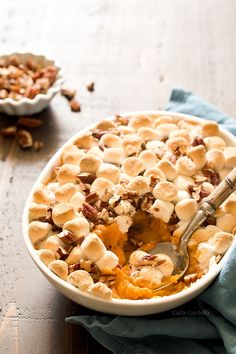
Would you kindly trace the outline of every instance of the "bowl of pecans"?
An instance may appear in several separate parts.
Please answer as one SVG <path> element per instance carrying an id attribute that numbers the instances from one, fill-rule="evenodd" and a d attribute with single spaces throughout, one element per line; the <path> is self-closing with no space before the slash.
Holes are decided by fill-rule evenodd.
<path id="1" fill-rule="evenodd" d="M 99 122 L 78 133 L 62 146 L 42 171 L 29 196 L 25 206 L 23 218 L 23 234 L 29 253 L 40 270 L 53 285 L 71 300 L 95 310 L 114 314 L 135 316 L 162 312 L 178 306 L 194 298 L 210 285 L 219 272 L 235 244 L 236 222 L 236 194 L 234 193 L 192 235 L 188 243 L 190 263 L 185 275 L 162 290 L 156 288 L 174 278 L 174 265 L 172 259 L 166 254 L 157 253 L 151 256 L 148 252 L 160 242 L 170 242 L 174 245 L 178 245 L 183 232 L 198 209 L 203 199 L 210 194 L 236 164 L 236 138 L 214 122 L 178 113 L 155 111 L 144 111 L 117 115 Z"/>
<path id="2" fill-rule="evenodd" d="M 31 53 L 14 53 L 9 55 L 4 55 L 0 57 L 0 112 L 10 115 L 15 115 L 19 116 L 26 115 L 31 115 L 39 112 L 46 108 L 52 99 L 60 90 L 61 85 L 64 81 L 63 76 L 63 70 L 52 60 L 47 59 L 44 55 L 35 55 Z"/>

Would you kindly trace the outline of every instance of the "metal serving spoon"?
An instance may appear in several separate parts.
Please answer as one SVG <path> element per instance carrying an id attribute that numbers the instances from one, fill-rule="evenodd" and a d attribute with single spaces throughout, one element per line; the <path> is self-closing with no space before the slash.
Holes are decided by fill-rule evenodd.
<path id="1" fill-rule="evenodd" d="M 198 211 L 192 219 L 182 235 L 178 246 L 174 246 L 172 243 L 168 242 L 159 243 L 152 249 L 147 253 L 153 254 L 160 253 L 168 255 L 171 259 L 175 267 L 173 275 L 175 275 L 174 280 L 163 284 L 155 290 L 161 289 L 167 286 L 181 278 L 185 273 L 188 267 L 189 263 L 189 256 L 187 248 L 188 241 L 190 237 L 193 233 L 210 215 L 214 214 L 216 210 L 229 196 L 236 188 L 236 166 L 223 180 L 210 195 L 203 200 Z"/>

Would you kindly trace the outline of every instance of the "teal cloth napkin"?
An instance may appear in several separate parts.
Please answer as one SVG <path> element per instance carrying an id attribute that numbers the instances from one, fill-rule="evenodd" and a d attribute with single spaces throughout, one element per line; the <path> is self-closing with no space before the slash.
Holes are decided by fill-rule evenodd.
<path id="1" fill-rule="evenodd" d="M 65 318 L 67 322 L 77 324 L 86 328 L 94 338 L 111 351 L 118 354 L 196 354 L 225 353 L 236 354 L 236 248 L 213 284 L 196 299 L 174 310 L 150 316 L 136 317 L 129 317 L 106 315 L 101 313 L 89 316 L 76 316 Z M 231 132 L 236 135 L 236 122 L 216 108 L 190 92 L 179 89 L 173 89 L 167 110 L 185 113 L 216 121 Z"/>

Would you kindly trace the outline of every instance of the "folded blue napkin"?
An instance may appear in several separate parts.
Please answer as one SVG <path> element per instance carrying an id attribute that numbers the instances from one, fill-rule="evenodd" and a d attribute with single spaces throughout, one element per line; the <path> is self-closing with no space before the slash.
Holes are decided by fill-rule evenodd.
<path id="1" fill-rule="evenodd" d="M 76 316 L 65 318 L 67 322 L 77 324 L 86 328 L 94 338 L 111 351 L 118 354 L 191 354 L 229 353 L 236 354 L 236 248 L 213 284 L 196 299 L 174 310 L 150 316 L 136 317 L 128 317 L 99 314 L 88 316 Z M 221 112 L 215 107 L 189 92 L 178 89 L 174 89 L 171 95 L 167 110 L 185 113 L 216 121 L 229 131 L 236 135 L 236 121 Z"/>

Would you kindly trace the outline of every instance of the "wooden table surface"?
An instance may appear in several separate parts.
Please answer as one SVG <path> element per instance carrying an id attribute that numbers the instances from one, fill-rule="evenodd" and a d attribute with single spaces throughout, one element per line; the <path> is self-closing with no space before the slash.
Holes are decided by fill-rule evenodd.
<path id="1" fill-rule="evenodd" d="M 195 92 L 218 106 L 227 113 L 236 118 L 236 43 L 235 39 L 236 27 L 236 2 L 232 0 L 165 0 L 80 0 L 62 1 L 2 0 L 0 15 L 0 50 L 3 55 L 14 51 L 44 53 L 48 56 L 57 59 L 66 70 L 66 81 L 69 86 L 77 89 L 82 108 L 81 113 L 72 113 L 63 97 L 57 96 L 48 109 L 37 116 L 44 121 L 43 126 L 34 132 L 35 138 L 45 140 L 44 148 L 40 152 L 20 150 L 15 141 L 0 138 L 0 278 L 0 353 L 17 354 L 61 354 L 108 353 L 81 328 L 65 324 L 64 319 L 67 315 L 93 313 L 68 300 L 51 286 L 36 268 L 27 252 L 23 241 L 21 229 L 22 210 L 29 191 L 42 168 L 59 147 L 74 133 L 94 121 L 114 113 L 144 109 L 155 109 L 164 108 L 173 86 L 182 86 Z M 0 128 L 11 124 L 17 119 L 0 115 Z M 86 86 L 91 80 L 95 81 L 96 88 L 94 93 L 88 93 Z"/>

